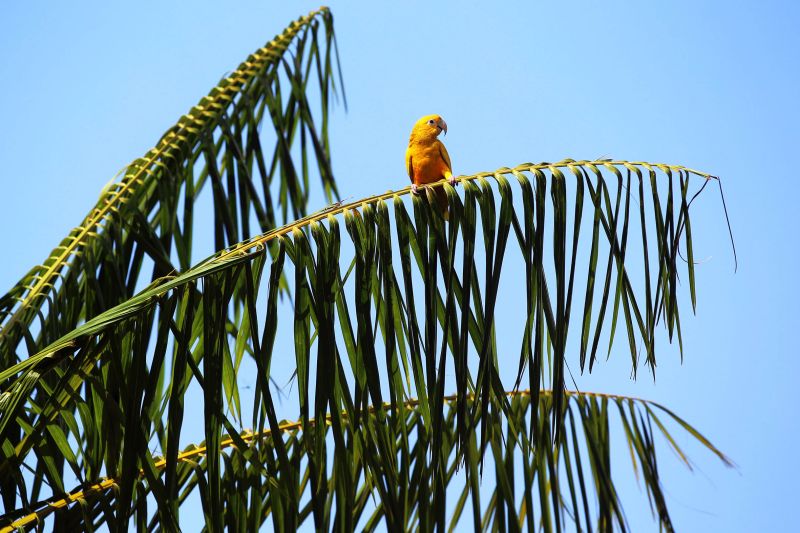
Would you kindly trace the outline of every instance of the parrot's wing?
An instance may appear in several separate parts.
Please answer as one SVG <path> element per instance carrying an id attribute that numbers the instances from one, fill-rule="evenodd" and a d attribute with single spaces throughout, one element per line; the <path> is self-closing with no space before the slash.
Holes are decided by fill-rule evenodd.
<path id="1" fill-rule="evenodd" d="M 448 153 L 446 148 L 442 142 L 437 140 L 438 147 L 439 149 L 439 153 L 441 157 L 445 162 L 447 166 L 448 170 L 452 171 L 452 167 L 450 157 Z"/>
<path id="2" fill-rule="evenodd" d="M 407 172 L 410 179 L 412 183 L 415 183 L 414 178 L 413 162 L 413 158 L 410 150 L 406 150 L 406 162 Z"/>

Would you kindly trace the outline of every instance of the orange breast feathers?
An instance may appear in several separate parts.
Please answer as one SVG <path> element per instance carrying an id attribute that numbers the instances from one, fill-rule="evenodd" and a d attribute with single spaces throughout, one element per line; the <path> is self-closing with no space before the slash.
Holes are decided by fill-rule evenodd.
<path id="1" fill-rule="evenodd" d="M 418 194 L 417 188 L 446 178 L 454 186 L 456 181 L 452 173 L 450 157 L 444 145 L 437 137 L 442 132 L 447 132 L 447 126 L 444 120 L 438 115 L 426 115 L 418 120 L 412 129 L 406 154 L 406 168 L 412 183 L 412 192 Z M 448 219 L 447 196 L 443 188 L 439 187 L 435 189 L 437 202 L 445 219 Z"/>

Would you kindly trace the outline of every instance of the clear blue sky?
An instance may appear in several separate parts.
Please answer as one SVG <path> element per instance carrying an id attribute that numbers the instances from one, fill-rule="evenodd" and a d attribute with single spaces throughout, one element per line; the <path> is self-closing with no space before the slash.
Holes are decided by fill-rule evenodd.
<path id="1" fill-rule="evenodd" d="M 402 158 L 410 125 L 421 114 L 439 113 L 449 122 L 447 145 L 457 173 L 470 173 L 523 162 L 609 157 L 681 164 L 722 176 L 739 254 L 739 272 L 735 274 L 718 198 L 713 190 L 697 202 L 693 222 L 697 258 L 710 258 L 698 268 L 699 302 L 697 316 L 684 318 L 686 356 L 682 365 L 674 347 L 662 347 L 656 383 L 644 374 L 632 383 L 625 357 L 617 357 L 577 380 L 582 390 L 630 394 L 663 402 L 690 421 L 739 464 L 738 471 L 726 470 L 697 449 L 698 472 L 684 474 L 663 450 L 665 484 L 676 525 L 683 531 L 784 531 L 795 521 L 798 423 L 795 389 L 800 367 L 789 336 L 800 331 L 798 315 L 797 252 L 794 166 L 800 120 L 800 10 L 795 2 L 518 2 L 491 8 L 476 2 L 411 2 L 389 7 L 332 1 L 350 108 L 333 111 L 333 165 L 343 196 L 358 198 L 407 185 Z M 239 2 L 222 8 L 208 0 L 180 6 L 149 1 L 124 6 L 106 3 L 17 3 L 4 5 L 0 26 L 0 99 L 3 103 L 3 127 L 0 131 L 2 249 L 0 277 L 3 292 L 33 265 L 41 261 L 94 204 L 101 189 L 124 164 L 141 155 L 228 71 L 292 20 L 318 6 L 308 2 Z M 626 509 L 632 524 L 652 524 L 646 507 Z"/>

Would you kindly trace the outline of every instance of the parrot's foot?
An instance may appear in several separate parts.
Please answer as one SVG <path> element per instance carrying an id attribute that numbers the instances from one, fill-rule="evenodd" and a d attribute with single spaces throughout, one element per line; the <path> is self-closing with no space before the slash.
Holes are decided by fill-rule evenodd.
<path id="1" fill-rule="evenodd" d="M 412 184 L 411 189 L 412 194 L 417 195 L 419 195 L 419 192 L 417 184 Z"/>
<path id="2" fill-rule="evenodd" d="M 452 175 L 448 178 L 448 182 L 451 186 L 455 187 L 457 185 L 458 181 L 456 176 L 452 176 Z"/>

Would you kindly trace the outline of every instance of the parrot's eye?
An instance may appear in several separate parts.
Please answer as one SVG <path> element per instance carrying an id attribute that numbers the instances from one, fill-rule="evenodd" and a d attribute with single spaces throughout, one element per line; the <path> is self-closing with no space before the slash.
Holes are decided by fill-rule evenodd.
<path id="1" fill-rule="evenodd" d="M 434 125 L 435 123 L 436 122 L 432 119 L 431 118 L 428 122 L 429 125 Z"/>

